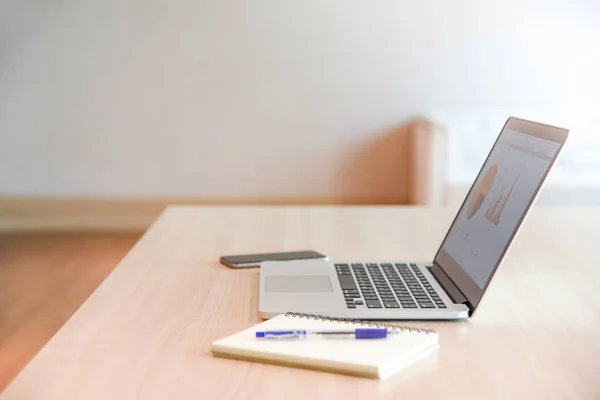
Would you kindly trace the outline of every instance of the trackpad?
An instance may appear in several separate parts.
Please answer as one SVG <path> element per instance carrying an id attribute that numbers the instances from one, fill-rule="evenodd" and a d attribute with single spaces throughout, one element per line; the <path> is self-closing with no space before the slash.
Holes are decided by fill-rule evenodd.
<path id="1" fill-rule="evenodd" d="M 275 275 L 266 277 L 266 292 L 271 293 L 309 293 L 332 292 L 333 290 L 329 276 L 325 275 Z"/>

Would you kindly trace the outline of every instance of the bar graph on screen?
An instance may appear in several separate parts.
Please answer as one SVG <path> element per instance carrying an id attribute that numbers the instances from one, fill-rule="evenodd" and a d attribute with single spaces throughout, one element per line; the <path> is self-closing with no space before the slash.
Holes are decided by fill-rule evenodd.
<path id="1" fill-rule="evenodd" d="M 512 186 L 508 192 L 506 192 L 506 187 L 502 189 L 500 193 L 488 208 L 485 214 L 486 219 L 487 219 L 495 225 L 498 226 L 500 222 L 502 215 L 506 205 L 512 194 L 515 186 L 520 176 L 517 176 Z"/>

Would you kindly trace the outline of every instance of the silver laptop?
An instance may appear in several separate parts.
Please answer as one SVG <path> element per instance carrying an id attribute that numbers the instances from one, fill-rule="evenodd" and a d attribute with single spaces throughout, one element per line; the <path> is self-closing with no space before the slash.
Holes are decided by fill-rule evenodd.
<path id="1" fill-rule="evenodd" d="M 260 268 L 260 287 L 259 310 L 261 317 L 268 318 L 288 312 L 306 313 L 340 318 L 386 320 L 407 320 L 460 319 L 472 316 L 492 278 L 541 188 L 546 177 L 566 141 L 568 130 L 511 117 L 506 122 L 438 250 L 430 262 L 396 260 L 377 261 L 357 260 L 348 262 L 312 261 L 264 262 Z"/>

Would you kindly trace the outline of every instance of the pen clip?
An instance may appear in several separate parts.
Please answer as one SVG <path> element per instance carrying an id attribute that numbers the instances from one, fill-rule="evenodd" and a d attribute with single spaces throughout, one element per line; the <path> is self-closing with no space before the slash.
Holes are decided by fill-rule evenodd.
<path id="1" fill-rule="evenodd" d="M 286 331 L 257 331 L 255 334 L 256 338 L 263 339 L 274 339 L 297 338 L 301 338 L 306 336 L 306 330 L 290 330 Z"/>

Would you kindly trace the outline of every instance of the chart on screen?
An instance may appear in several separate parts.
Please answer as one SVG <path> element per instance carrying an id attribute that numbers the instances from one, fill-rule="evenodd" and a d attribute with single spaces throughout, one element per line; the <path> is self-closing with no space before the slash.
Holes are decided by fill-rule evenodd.
<path id="1" fill-rule="evenodd" d="M 547 156 L 541 157 L 538 150 L 539 144 L 529 137 L 523 138 L 516 133 L 507 135 L 496 146 L 488 158 L 467 199 L 466 206 L 462 208 L 442 247 L 467 273 L 479 287 L 483 287 L 517 228 L 550 164 L 551 158 Z"/>
<path id="2" fill-rule="evenodd" d="M 495 198 L 488 208 L 485 215 L 486 219 L 491 222 L 495 225 L 498 226 L 504 210 L 508 201 L 509 201 L 519 177 L 518 175 L 510 189 L 506 194 L 507 187 L 501 188 L 501 193 Z"/>

